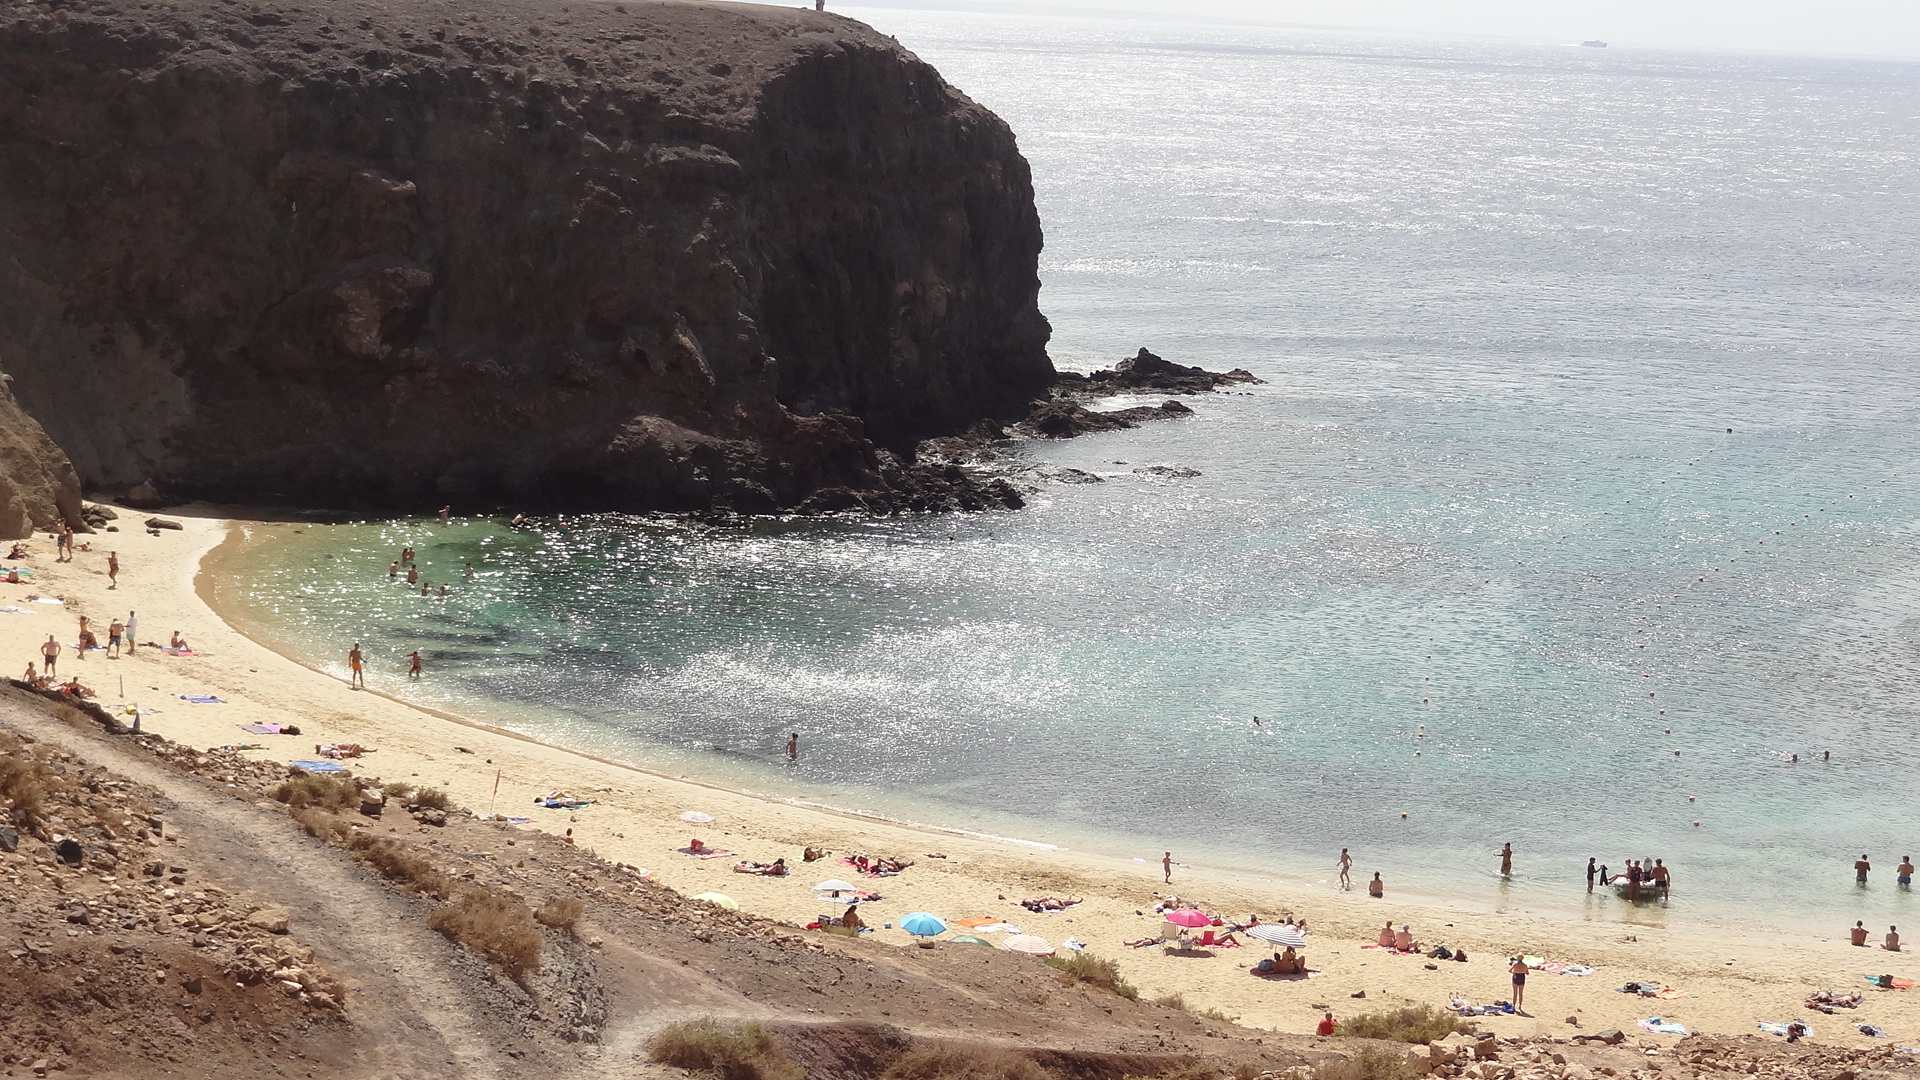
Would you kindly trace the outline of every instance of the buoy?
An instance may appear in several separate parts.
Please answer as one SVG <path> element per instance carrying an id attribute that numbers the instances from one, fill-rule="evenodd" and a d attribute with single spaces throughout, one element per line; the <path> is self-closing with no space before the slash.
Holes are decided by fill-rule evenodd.
<path id="1" fill-rule="evenodd" d="M 1680 756 L 1681 752 L 1678 748 L 1673 751 L 1674 756 Z"/>
<path id="2" fill-rule="evenodd" d="M 1693 823 L 1693 827 L 1699 827 L 1701 823 L 1697 819 Z"/>
<path id="3" fill-rule="evenodd" d="M 1666 734 L 1671 734 L 1672 732 L 1671 727 L 1664 729 Z"/>
<path id="4" fill-rule="evenodd" d="M 1696 801 L 1696 797 L 1691 795 L 1690 794 L 1689 799 L 1689 803 Z"/>
<path id="5" fill-rule="evenodd" d="M 1423 703 L 1425 703 L 1430 702 L 1430 698 L 1424 698 L 1423 696 Z"/>
<path id="6" fill-rule="evenodd" d="M 1408 817 L 1408 812 L 1402 812 L 1400 816 L 1404 819 Z"/>

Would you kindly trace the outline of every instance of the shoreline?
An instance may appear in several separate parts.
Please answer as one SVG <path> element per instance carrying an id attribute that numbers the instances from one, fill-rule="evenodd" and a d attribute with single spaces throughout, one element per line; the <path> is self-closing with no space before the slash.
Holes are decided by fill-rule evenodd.
<path id="1" fill-rule="evenodd" d="M 1385 901 L 1203 865 L 1178 867 L 1172 887 L 1151 880 L 1154 866 L 1123 856 L 892 818 L 678 776 L 545 743 L 529 736 L 373 691 L 363 692 L 248 638 L 220 611 L 219 580 L 238 539 L 288 526 L 249 520 L 240 508 L 191 507 L 170 516 L 185 528 L 159 536 L 95 534 L 74 564 L 50 566 L 50 542 L 36 538 L 28 563 L 41 571 L 35 591 L 68 598 L 64 607 L 0 622 L 19 656 L 80 613 L 105 622 L 120 606 L 145 607 L 141 639 L 160 640 L 180 628 L 200 655 L 177 658 L 145 649 L 128 661 L 61 657 L 60 675 L 140 675 L 128 698 L 162 709 L 146 726 L 178 741 L 204 746 L 266 739 L 273 761 L 308 757 L 313 742 L 354 741 L 377 748 L 354 771 L 443 787 L 456 802 L 482 814 L 497 783 L 502 813 L 528 806 L 528 793 L 562 788 L 596 802 L 580 812 L 525 809 L 537 828 L 574 835 L 606 858 L 649 868 L 682 893 L 723 890 L 754 914 L 801 923 L 830 909 L 807 893 L 811 880 L 848 873 L 833 861 L 803 867 L 797 856 L 805 844 L 915 859 L 906 875 L 872 884 L 888 898 L 868 913 L 869 921 L 892 921 L 915 909 L 954 918 L 1000 916 L 1057 944 L 1070 934 L 1110 959 L 1149 996 L 1179 992 L 1197 1007 L 1216 1007 L 1254 1026 L 1308 1032 L 1322 1007 L 1363 988 L 1369 998 L 1342 1013 L 1413 1003 L 1441 1005 L 1454 993 L 1484 1003 L 1506 996 L 1503 956 L 1518 951 L 1601 968 L 1590 978 L 1538 975 L 1528 986 L 1534 1017 L 1488 1017 L 1484 1023 L 1501 1034 L 1571 1034 L 1562 1017 L 1577 1016 L 1584 1031 L 1632 1027 L 1635 1016 L 1670 1015 L 1694 1030 L 1747 1035 L 1757 1022 L 1803 1015 L 1799 1000 L 1815 988 L 1855 989 L 1866 972 L 1915 973 L 1905 957 L 1816 937 L 1492 911 L 1459 900 L 1391 894 Z M 1265 953 L 1245 948 L 1192 959 L 1121 948 L 1119 942 L 1158 933 L 1158 917 L 1134 914 L 1170 890 L 1228 915 L 1301 913 L 1313 921 L 1309 961 L 1326 976 L 1288 984 L 1251 979 L 1244 968 Z M 1920 1034 L 1920 997 L 1880 990 L 1856 1013 L 1815 1019 L 1818 1041 L 1867 1046 L 1850 1023 L 1873 1022 L 1910 1041 Z M 1384 915 L 1415 924 L 1416 937 L 1467 947 L 1475 962 L 1427 970 L 1422 959 L 1363 951 Z M 672 853 L 691 834 L 734 849 L 742 859 L 794 859 L 794 877 L 767 879 L 729 873 L 731 860 L 700 861 Z M 1683 988 L 1689 997 L 1651 1002 L 1612 992 L 1621 982 L 1651 978 Z M 1033 914 L 1013 905 L 1022 896 L 1083 895 L 1087 902 L 1063 914 Z M 248 736 L 234 724 L 275 720 L 300 722 L 303 736 Z M 109 544 L 121 545 L 121 589 L 108 592 L 101 567 Z M 226 703 L 200 706 L 156 694 L 215 693 Z M 677 814 L 695 807 L 715 815 L 713 823 L 688 827 Z M 103 705 L 120 701 L 117 684 L 92 682 Z M 883 928 L 879 940 L 905 946 L 907 935 Z"/>

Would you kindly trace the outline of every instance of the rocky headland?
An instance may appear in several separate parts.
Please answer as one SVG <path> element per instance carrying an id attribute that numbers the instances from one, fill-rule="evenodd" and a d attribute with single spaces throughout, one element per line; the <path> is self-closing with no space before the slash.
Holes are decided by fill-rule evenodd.
<path id="1" fill-rule="evenodd" d="M 1042 240 L 1027 167 L 1007 126 L 889 38 L 830 12 L 730 4 L 489 0 L 457 9 L 372 2 L 59 0 L 0 7 L 0 358 L 19 398 L 92 490 L 310 505 L 412 510 L 439 501 L 580 509 L 888 509 L 1004 504 L 1004 497 L 915 454 L 919 441 L 1021 417 L 1054 381 L 1035 267 Z"/>

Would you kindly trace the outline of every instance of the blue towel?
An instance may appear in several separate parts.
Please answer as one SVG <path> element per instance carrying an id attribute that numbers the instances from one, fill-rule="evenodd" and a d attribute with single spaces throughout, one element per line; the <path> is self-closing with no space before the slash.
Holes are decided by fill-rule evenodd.
<path id="1" fill-rule="evenodd" d="M 224 703 L 223 700 L 211 695 L 197 694 L 175 695 L 184 700 L 195 703 Z"/>
<path id="2" fill-rule="evenodd" d="M 317 761 L 295 760 L 289 764 L 311 773 L 343 773 L 349 771 L 347 767 L 336 761 L 321 760 Z"/>

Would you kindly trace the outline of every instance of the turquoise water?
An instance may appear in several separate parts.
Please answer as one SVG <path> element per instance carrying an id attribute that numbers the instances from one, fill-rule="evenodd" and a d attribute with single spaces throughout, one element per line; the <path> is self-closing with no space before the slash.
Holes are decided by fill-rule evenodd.
<path id="1" fill-rule="evenodd" d="M 1398 888 L 1535 911 L 1836 931 L 1856 918 L 1898 923 L 1912 899 L 1891 889 L 1891 865 L 1920 846 L 1910 764 L 1920 756 L 1916 470 L 1920 67 L 1896 64 L 1377 39 L 1276 30 L 878 10 L 862 12 L 1011 122 L 1032 162 L 1048 237 L 1043 294 L 1062 367 L 1109 363 L 1144 344 L 1175 360 L 1254 370 L 1267 385 L 1198 401 L 1192 419 L 1015 451 L 1024 461 L 1086 469 L 1105 483 L 1045 485 L 1022 513 L 702 531 L 670 522 L 599 525 L 529 536 L 479 520 L 277 529 L 241 573 L 248 629 L 317 665 L 341 667 L 346 642 L 366 640 L 390 689 L 565 743 L 670 770 L 948 825 L 1323 881 L 1342 845 Z M 1634 914 L 1580 889 L 1586 856 L 1666 859 L 1678 883 L 1667 912 Z M 410 540 L 452 597 L 404 596 L 384 568 Z M 1848 870 L 1862 850 L 1888 871 L 1860 893 Z M 431 677 L 405 688 L 399 656 L 420 646 Z M 1507 840 L 1519 851 L 1516 880 L 1502 885 L 1493 853 Z M 1184 480 L 1136 472 L 1157 464 L 1199 470 Z M 780 760 L 787 732 L 801 733 L 802 761 Z"/>

